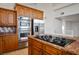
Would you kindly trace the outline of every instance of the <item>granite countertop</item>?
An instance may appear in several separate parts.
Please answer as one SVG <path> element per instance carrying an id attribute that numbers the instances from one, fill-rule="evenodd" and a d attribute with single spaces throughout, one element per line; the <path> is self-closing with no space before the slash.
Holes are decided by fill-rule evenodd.
<path id="1" fill-rule="evenodd" d="M 75 38 L 72 39 L 76 40 L 76 41 L 75 41 L 68 45 L 64 47 L 57 45 L 56 45 L 52 43 L 51 43 L 41 40 L 38 39 L 33 36 L 29 36 L 29 37 L 39 41 L 45 43 L 43 44 L 48 44 L 55 47 L 55 48 L 64 50 L 65 51 L 79 55 L 79 40 L 77 38 L 77 41 Z"/>

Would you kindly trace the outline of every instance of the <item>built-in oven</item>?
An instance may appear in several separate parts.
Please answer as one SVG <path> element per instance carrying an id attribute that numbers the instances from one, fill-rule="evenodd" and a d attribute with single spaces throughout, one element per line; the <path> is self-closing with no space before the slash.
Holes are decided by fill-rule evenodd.
<path id="1" fill-rule="evenodd" d="M 27 39 L 29 34 L 30 33 L 20 33 L 20 38 L 23 39 Z"/>
<path id="2" fill-rule="evenodd" d="M 20 16 L 18 20 L 18 28 L 19 40 L 19 48 L 22 48 L 22 46 L 27 47 L 28 45 L 28 35 L 30 35 L 30 18 L 28 17 Z M 23 46 L 23 44 L 24 44 L 24 45 Z"/>

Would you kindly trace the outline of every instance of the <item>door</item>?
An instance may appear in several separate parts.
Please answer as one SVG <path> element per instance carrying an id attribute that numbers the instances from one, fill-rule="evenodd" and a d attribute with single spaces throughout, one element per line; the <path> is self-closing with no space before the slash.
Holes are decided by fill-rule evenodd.
<path id="1" fill-rule="evenodd" d="M 7 36 L 3 37 L 3 44 L 4 42 L 3 48 L 4 52 L 5 52 L 17 49 L 18 47 L 18 40 L 16 35 L 9 35 L 11 36 Z"/>
<path id="2" fill-rule="evenodd" d="M 0 37 L 0 55 L 2 52 L 2 37 Z"/>

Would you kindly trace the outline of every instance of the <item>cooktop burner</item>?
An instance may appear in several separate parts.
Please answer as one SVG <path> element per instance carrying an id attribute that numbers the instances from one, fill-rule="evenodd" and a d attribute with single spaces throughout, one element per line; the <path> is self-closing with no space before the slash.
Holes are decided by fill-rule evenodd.
<path id="1" fill-rule="evenodd" d="M 35 37 L 45 41 L 58 45 L 63 47 L 70 44 L 76 40 L 74 40 L 64 38 L 60 37 L 62 38 L 58 37 L 57 37 L 50 35 L 38 35 Z"/>

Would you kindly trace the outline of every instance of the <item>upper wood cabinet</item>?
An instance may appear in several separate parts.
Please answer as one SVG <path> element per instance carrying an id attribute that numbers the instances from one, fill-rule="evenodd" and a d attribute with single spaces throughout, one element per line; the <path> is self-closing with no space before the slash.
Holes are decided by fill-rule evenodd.
<path id="1" fill-rule="evenodd" d="M 7 25 L 8 16 L 7 18 L 8 15 L 7 10 L 0 9 L 0 25 L 5 25 L 5 22 Z"/>
<path id="2" fill-rule="evenodd" d="M 22 6 L 23 5 L 16 4 L 15 10 L 17 11 L 17 16 L 30 16 L 30 8 Z"/>
<path id="3" fill-rule="evenodd" d="M 43 11 L 42 11 L 35 9 L 31 9 L 31 17 L 37 19 L 43 20 Z"/>
<path id="4" fill-rule="evenodd" d="M 13 11 L 8 11 L 8 25 L 15 25 L 16 27 L 17 20 L 17 16 L 16 11 L 12 12 Z"/>
<path id="5" fill-rule="evenodd" d="M 43 11 L 42 11 L 32 8 L 18 4 L 17 3 L 15 9 L 17 12 L 17 16 L 27 16 L 34 19 L 38 19 L 43 20 Z"/>
<path id="6" fill-rule="evenodd" d="M 17 21 L 16 22 L 17 18 L 16 19 L 17 16 L 16 11 L 6 9 L 0 8 L 0 26 L 15 26 Z"/>

